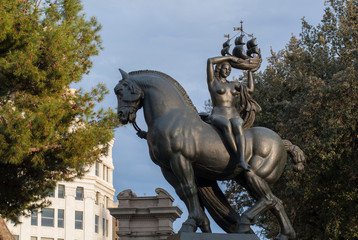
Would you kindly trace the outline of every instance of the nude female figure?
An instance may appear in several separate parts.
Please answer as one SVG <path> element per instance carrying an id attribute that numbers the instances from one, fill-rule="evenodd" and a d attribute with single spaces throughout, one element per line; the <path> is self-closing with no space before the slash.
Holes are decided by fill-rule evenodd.
<path id="1" fill-rule="evenodd" d="M 233 82 L 226 79 L 231 74 L 231 63 L 239 64 L 242 63 L 244 64 L 243 60 L 233 56 L 226 56 L 222 57 L 209 58 L 207 62 L 207 82 L 213 106 L 212 112 L 210 117 L 211 123 L 222 131 L 225 139 L 231 150 L 236 154 L 237 160 L 237 167 L 249 171 L 250 167 L 244 158 L 245 144 L 245 139 L 242 126 L 243 120 L 235 106 L 237 96 L 240 94 L 241 84 L 238 82 Z M 252 93 L 254 89 L 254 86 L 252 74 L 252 70 L 248 70 L 248 82 L 247 89 L 248 93 Z M 214 71 L 214 65 L 216 66 Z"/>

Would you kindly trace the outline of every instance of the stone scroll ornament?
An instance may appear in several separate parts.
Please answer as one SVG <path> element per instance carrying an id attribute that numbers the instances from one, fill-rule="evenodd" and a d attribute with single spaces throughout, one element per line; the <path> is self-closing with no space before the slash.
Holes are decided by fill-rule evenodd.
<path id="1" fill-rule="evenodd" d="M 217 224 L 228 233 L 253 233 L 250 227 L 258 216 L 269 209 L 277 219 L 281 229 L 276 239 L 282 240 L 295 238 L 296 234 L 284 209 L 282 202 L 271 191 L 269 184 L 275 183 L 283 173 L 288 155 L 291 155 L 296 170 L 303 170 L 304 156 L 302 150 L 288 141 L 284 141 L 272 130 L 262 127 L 247 127 L 251 124 L 248 116 L 244 128 L 242 136 L 246 147 L 242 154 L 249 167 L 248 171 L 237 167 L 237 156 L 224 139 L 222 131 L 215 126 L 202 120 L 187 94 L 180 84 L 168 75 L 157 71 L 145 70 L 135 71 L 128 73 L 120 69 L 122 79 L 115 87 L 114 91 L 118 100 L 118 117 L 121 124 L 135 123 L 137 109 L 143 108 L 144 115 L 148 130 L 144 135 L 147 141 L 150 156 L 153 162 L 161 168 L 164 177 L 173 187 L 180 198 L 186 205 L 188 212 L 188 217 L 181 226 L 180 232 L 195 232 L 199 227 L 203 233 L 211 232 L 210 223 L 205 211 L 205 208 Z M 223 56 L 208 59 L 208 74 L 211 73 L 211 64 L 218 61 L 222 58 L 229 59 L 232 67 L 253 72 L 258 69 L 261 63 L 261 56 L 254 39 L 249 40 L 246 44 L 248 49 L 245 53 L 241 48 L 243 44 L 241 34 L 235 43 L 234 53 L 228 55 L 228 49 L 223 50 Z M 240 215 L 231 207 L 218 185 L 217 180 L 233 180 L 244 187 L 256 201 L 253 206 Z M 251 99 L 248 104 L 243 107 L 245 111 L 257 111 L 261 109 L 256 102 Z M 234 85 L 236 92 L 243 91 L 233 83 L 227 82 Z M 247 94 L 240 92 L 240 97 L 247 98 Z"/>

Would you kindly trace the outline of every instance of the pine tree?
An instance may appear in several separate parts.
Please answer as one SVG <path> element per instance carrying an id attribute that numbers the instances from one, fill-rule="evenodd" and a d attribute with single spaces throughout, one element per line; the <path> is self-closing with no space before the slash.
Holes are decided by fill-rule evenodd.
<path id="1" fill-rule="evenodd" d="M 68 180 L 82 175 L 99 156 L 106 153 L 108 143 L 113 137 L 113 128 L 115 124 L 113 110 L 95 109 L 95 103 L 100 102 L 108 91 L 101 83 L 90 92 L 73 91 L 69 88 L 70 84 L 79 82 L 84 74 L 88 74 L 92 63 L 90 57 L 98 54 L 101 47 L 99 32 L 100 27 L 95 18 L 86 19 L 80 0 L 6 0 L 1 0 L 0 5 L 0 163 L 0 216 L 17 221 L 19 215 L 29 214 L 32 210 L 46 206 L 44 199 L 60 180 Z"/>
<path id="2" fill-rule="evenodd" d="M 272 187 L 274 192 L 285 204 L 286 210 L 290 217 L 299 239 L 358 239 L 358 196 L 357 125 L 358 113 L 357 109 L 358 97 L 357 91 L 358 87 L 358 2 L 354 0 L 331 0 L 326 2 L 326 9 L 321 23 L 315 28 L 302 19 L 302 32 L 298 38 L 293 36 L 285 49 L 275 53 L 269 58 L 269 64 L 259 79 L 256 88 L 254 97 L 264 110 L 258 115 L 255 125 L 265 126 L 274 130 L 282 137 L 290 140 L 301 147 L 305 152 L 307 161 L 305 173 L 295 173 L 289 164 L 280 180 Z M 233 182 L 228 182 L 227 194 L 238 209 L 251 204 L 251 200 L 246 194 L 242 194 L 243 189 Z M 273 216 L 269 213 L 260 218 L 259 224 L 263 229 L 265 237 L 270 238 L 277 235 L 278 227 Z"/>

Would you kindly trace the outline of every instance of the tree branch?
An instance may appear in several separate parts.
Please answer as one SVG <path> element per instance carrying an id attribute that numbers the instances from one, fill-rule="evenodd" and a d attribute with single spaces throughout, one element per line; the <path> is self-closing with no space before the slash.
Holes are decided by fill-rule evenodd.
<path id="1" fill-rule="evenodd" d="M 62 148 L 62 145 L 60 145 L 56 144 L 58 145 L 54 145 L 46 146 L 44 147 L 45 150 L 58 149 Z M 34 148 L 30 148 L 29 151 L 29 153 L 33 153 L 41 151 L 43 148 L 35 147 Z"/>

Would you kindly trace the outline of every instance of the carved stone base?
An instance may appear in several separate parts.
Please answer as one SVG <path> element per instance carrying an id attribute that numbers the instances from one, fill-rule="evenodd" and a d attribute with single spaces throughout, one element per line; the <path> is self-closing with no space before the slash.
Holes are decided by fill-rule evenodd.
<path id="1" fill-rule="evenodd" d="M 184 233 L 179 233 L 171 236 L 166 240 L 259 240 L 259 238 L 254 234 L 236 234 L 216 233 L 188 233 L 182 232 Z"/>

